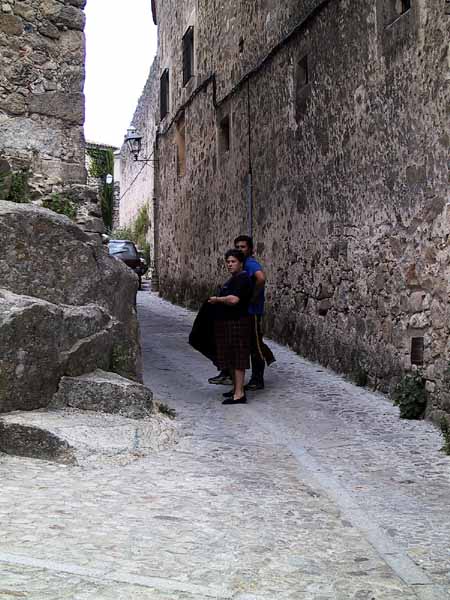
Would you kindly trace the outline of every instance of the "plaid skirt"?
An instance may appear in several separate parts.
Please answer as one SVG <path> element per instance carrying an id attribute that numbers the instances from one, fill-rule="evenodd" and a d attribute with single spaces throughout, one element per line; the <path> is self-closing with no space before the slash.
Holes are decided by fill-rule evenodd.
<path id="1" fill-rule="evenodd" d="M 250 317 L 245 316 L 237 320 L 218 320 L 214 322 L 214 329 L 217 353 L 216 360 L 216 364 L 219 369 L 250 369 L 251 334 L 251 324 Z"/>

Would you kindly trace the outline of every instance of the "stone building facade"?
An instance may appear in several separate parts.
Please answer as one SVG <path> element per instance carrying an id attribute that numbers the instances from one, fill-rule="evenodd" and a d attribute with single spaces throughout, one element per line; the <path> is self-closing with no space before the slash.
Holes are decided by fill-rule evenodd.
<path id="1" fill-rule="evenodd" d="M 120 186 L 120 193 L 118 227 L 132 227 L 142 207 L 147 207 L 149 219 L 148 240 L 150 247 L 151 268 L 154 269 L 155 257 L 155 217 L 157 209 L 155 202 L 155 173 L 157 169 L 155 153 L 155 144 L 156 130 L 159 119 L 159 61 L 157 56 L 150 70 L 149 76 L 134 114 L 131 125 L 142 134 L 142 148 L 137 161 L 133 158 L 125 142 L 120 151 L 120 159 L 116 178 Z"/>
<path id="2" fill-rule="evenodd" d="M 76 201 L 90 200 L 94 206 L 98 200 L 83 187 L 86 182 L 85 153 L 83 129 L 84 117 L 84 75 L 85 43 L 84 32 L 85 16 L 83 10 L 86 0 L 4 0 L 0 8 L 0 155 L 4 169 L 9 167 L 14 171 L 28 172 L 31 199 L 35 200 L 62 191 Z"/>
<path id="3" fill-rule="evenodd" d="M 252 233 L 268 278 L 267 333 L 307 357 L 384 390 L 413 368 L 423 374 L 430 397 L 430 416 L 438 418 L 441 411 L 450 411 L 449 374 L 449 335 L 450 219 L 448 191 L 449 100 L 448 3 L 444 0 L 295 0 L 258 2 L 210 0 L 155 0 L 152 7 L 159 29 L 160 116 L 156 142 L 159 165 L 156 186 L 159 209 L 159 273 L 161 294 L 172 300 L 194 306 L 225 277 L 222 255 L 237 233 Z"/>

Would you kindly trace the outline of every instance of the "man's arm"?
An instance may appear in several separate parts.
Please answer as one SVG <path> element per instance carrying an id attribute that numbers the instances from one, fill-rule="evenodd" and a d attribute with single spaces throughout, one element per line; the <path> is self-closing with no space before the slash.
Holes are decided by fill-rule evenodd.
<path id="1" fill-rule="evenodd" d="M 213 304 L 224 304 L 230 306 L 232 306 L 238 304 L 240 300 L 240 298 L 236 296 L 232 295 L 228 295 L 228 296 L 221 297 L 213 296 L 208 299 L 208 303 Z"/>
<path id="2" fill-rule="evenodd" d="M 253 294 L 251 299 L 251 303 L 256 303 L 258 300 L 260 291 L 264 289 L 265 285 L 266 279 L 264 272 L 261 270 L 259 270 L 254 273 L 254 276 L 255 282 Z"/>

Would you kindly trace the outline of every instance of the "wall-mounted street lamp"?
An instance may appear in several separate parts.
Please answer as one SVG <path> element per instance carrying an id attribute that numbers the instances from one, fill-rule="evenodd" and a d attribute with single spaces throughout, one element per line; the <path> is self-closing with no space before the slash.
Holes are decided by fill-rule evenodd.
<path id="1" fill-rule="evenodd" d="M 142 146 L 142 135 L 140 135 L 134 127 L 127 128 L 127 133 L 125 136 L 124 141 L 133 157 L 135 162 L 155 163 L 157 161 L 155 159 L 147 158 L 139 158 Z"/>

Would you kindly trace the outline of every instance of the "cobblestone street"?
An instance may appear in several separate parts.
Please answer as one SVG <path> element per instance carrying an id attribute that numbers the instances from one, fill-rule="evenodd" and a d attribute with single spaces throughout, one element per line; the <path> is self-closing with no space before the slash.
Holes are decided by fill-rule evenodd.
<path id="1" fill-rule="evenodd" d="M 210 364 L 186 344 L 194 313 L 162 301 L 157 295 L 140 291 L 138 299 L 144 352 L 145 378 L 157 398 L 176 410 L 181 439 L 176 447 L 128 463 L 76 467 L 0 455 L 0 599 L 67 600 L 450 600 L 450 458 L 441 452 L 442 436 L 430 423 L 398 420 L 398 409 L 380 395 L 356 387 L 318 365 L 307 362 L 289 350 L 270 342 L 278 361 L 268 370 L 266 390 L 249 394 L 249 405 L 225 407 L 221 405 L 223 386 L 208 385 L 207 378 L 215 373 Z"/>

